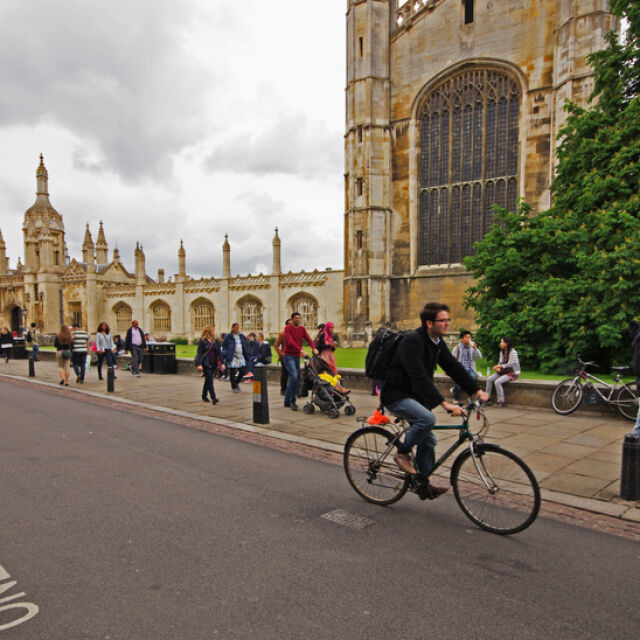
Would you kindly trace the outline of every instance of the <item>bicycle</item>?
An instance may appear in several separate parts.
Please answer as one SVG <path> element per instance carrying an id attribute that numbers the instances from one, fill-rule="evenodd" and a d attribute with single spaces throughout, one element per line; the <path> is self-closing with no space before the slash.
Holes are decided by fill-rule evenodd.
<path id="1" fill-rule="evenodd" d="M 568 415 L 577 409 L 582 402 L 585 392 L 594 393 L 611 408 L 615 407 L 627 419 L 635 421 L 638 409 L 638 397 L 622 379 L 622 372 L 630 368 L 626 366 L 611 368 L 615 375 L 613 384 L 609 384 L 587 371 L 587 367 L 598 366 L 594 361 L 584 362 L 578 357 L 579 367 L 574 378 L 564 380 L 558 384 L 553 393 L 552 404 L 553 410 L 562 415 Z"/>
<path id="2" fill-rule="evenodd" d="M 468 405 L 462 424 L 434 426 L 434 430 L 458 430 L 458 439 L 438 459 L 428 475 L 432 475 L 461 445 L 468 442 L 468 447 L 456 457 L 451 467 L 450 480 L 456 500 L 465 515 L 478 526 L 488 531 L 504 535 L 517 533 L 531 525 L 537 516 L 540 506 L 540 489 L 534 474 L 519 457 L 497 445 L 484 442 L 482 436 L 486 435 L 489 425 L 482 405 L 476 401 Z M 343 463 L 349 483 L 360 496 L 369 502 L 380 505 L 389 505 L 398 501 L 410 490 L 417 493 L 422 480 L 415 475 L 403 472 L 395 463 L 392 455 L 409 426 L 405 420 L 397 419 L 385 426 L 365 426 L 354 431 L 347 440 L 344 450 Z M 468 425 L 473 414 L 478 423 L 475 433 Z M 360 423 L 367 418 L 359 418 Z"/>

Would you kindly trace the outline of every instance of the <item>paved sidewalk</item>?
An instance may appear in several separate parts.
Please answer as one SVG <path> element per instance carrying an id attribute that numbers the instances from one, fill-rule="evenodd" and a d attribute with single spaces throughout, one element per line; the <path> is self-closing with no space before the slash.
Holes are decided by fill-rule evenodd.
<path id="1" fill-rule="evenodd" d="M 561 416 L 546 408 L 531 410 L 516 407 L 490 408 L 486 411 L 491 425 L 486 439 L 504 446 L 523 458 L 535 473 L 540 483 L 543 499 L 633 521 L 640 522 L 640 502 L 626 502 L 619 499 L 622 445 L 625 434 L 631 431 L 632 423 L 616 416 L 600 417 L 578 412 L 569 416 Z M 334 451 L 341 451 L 348 435 L 358 426 L 354 416 L 331 419 L 324 413 L 316 411 L 312 416 L 284 408 L 277 384 L 269 384 L 271 423 L 267 427 L 252 424 L 252 384 L 242 384 L 240 393 L 232 394 L 228 382 L 216 381 L 215 386 L 220 403 L 214 406 L 201 400 L 202 379 L 195 375 L 144 375 L 137 379 L 127 371 L 118 368 L 114 393 L 106 393 L 106 381 L 98 381 L 95 369 L 90 369 L 84 384 L 77 384 L 73 374 L 68 388 L 85 393 L 96 393 L 114 400 L 130 401 L 196 418 L 200 417 L 227 426 L 269 434 L 276 437 Z M 0 362 L 0 374 L 52 385 L 59 389 L 57 368 L 54 362 L 40 361 L 36 363 L 36 378 L 28 378 L 28 361 L 13 360 L 8 363 Z M 353 391 L 350 397 L 357 409 L 356 416 L 369 416 L 377 406 L 377 399 L 363 392 Z M 439 452 L 456 433 L 440 432 Z M 456 422 L 439 409 L 435 411 L 442 424 Z"/>

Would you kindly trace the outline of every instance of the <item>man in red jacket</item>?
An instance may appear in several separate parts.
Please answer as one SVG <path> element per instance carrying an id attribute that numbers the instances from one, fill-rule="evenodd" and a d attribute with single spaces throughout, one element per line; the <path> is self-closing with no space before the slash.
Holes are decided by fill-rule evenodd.
<path id="1" fill-rule="evenodd" d="M 285 393 L 284 407 L 289 407 L 294 411 L 298 410 L 296 402 L 296 389 L 300 363 L 300 357 L 304 355 L 302 348 L 303 340 L 305 340 L 311 347 L 314 354 L 319 354 L 311 338 L 308 334 L 304 326 L 300 324 L 300 313 L 294 312 L 291 316 L 291 323 L 284 328 L 284 334 L 283 363 L 289 375 L 289 377 Z"/>

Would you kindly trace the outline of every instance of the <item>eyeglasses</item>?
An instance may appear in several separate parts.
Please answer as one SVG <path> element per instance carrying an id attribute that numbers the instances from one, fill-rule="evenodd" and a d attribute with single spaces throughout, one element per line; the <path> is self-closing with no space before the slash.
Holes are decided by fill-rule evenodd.
<path id="1" fill-rule="evenodd" d="M 450 323 L 452 322 L 452 319 L 450 318 L 445 318 L 441 319 L 437 319 L 433 322 L 437 322 Z"/>

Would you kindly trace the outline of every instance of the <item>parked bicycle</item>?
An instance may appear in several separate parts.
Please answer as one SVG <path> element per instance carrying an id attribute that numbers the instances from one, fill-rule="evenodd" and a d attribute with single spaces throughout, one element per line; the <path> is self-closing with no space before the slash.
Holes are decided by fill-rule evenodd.
<path id="1" fill-rule="evenodd" d="M 578 355 L 578 361 L 580 365 L 577 370 L 575 377 L 561 381 L 553 392 L 552 401 L 553 408 L 558 414 L 565 415 L 570 414 L 578 408 L 586 394 L 594 394 L 612 409 L 616 408 L 627 419 L 635 421 L 638 409 L 638 398 L 631 388 L 622 380 L 622 372 L 630 368 L 626 366 L 611 368 L 615 373 L 613 384 L 609 384 L 590 373 L 587 367 L 598 367 L 594 361 L 583 362 Z"/>
<path id="2" fill-rule="evenodd" d="M 458 430 L 458 439 L 436 462 L 429 475 L 433 474 L 462 444 L 469 444 L 454 460 L 450 473 L 450 479 L 457 503 L 468 518 L 482 529 L 499 534 L 512 534 L 526 529 L 536 518 L 540 505 L 540 490 L 534 474 L 519 457 L 497 445 L 484 442 L 482 436 L 486 434 L 489 426 L 482 404 L 475 402 L 468 405 L 462 424 L 434 426 L 434 430 Z M 367 501 L 381 505 L 389 505 L 401 499 L 409 489 L 417 493 L 419 480 L 414 474 L 406 474 L 394 463 L 393 454 L 399 441 L 410 426 L 403 420 L 398 419 L 384 427 L 378 426 L 365 426 L 352 433 L 345 444 L 343 463 L 348 480 L 356 492 Z M 472 416 L 474 425 L 470 427 Z"/>

